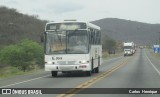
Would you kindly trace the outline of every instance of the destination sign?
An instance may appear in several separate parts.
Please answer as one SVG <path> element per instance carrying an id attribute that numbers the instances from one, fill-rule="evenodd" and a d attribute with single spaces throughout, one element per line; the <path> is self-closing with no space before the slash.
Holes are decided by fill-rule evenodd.
<path id="1" fill-rule="evenodd" d="M 86 29 L 86 24 L 84 23 L 52 23 L 54 24 L 49 24 L 46 26 L 46 30 L 69 30 L 82 29 Z"/>

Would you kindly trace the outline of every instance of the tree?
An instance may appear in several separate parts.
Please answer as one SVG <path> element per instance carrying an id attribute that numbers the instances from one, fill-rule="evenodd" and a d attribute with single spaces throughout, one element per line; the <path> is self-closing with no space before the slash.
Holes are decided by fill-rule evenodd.
<path id="1" fill-rule="evenodd" d="M 38 16 L 36 15 L 31 16 L 26 14 L 19 13 L 16 9 L 11 9 L 6 7 L 0 6 L 0 47 L 2 47 L 6 46 L 10 44 L 14 44 L 19 42 L 20 41 L 25 38 L 31 39 L 40 43 L 39 38 L 42 32 L 44 32 L 44 28 L 47 21 L 38 19 Z"/>
<path id="2" fill-rule="evenodd" d="M 35 42 L 27 39 L 26 39 L 24 40 L 23 40 L 19 43 L 16 45 L 11 45 L 6 47 L 0 51 L 0 60 L 2 63 L 9 64 L 18 68 L 19 69 L 24 71 L 24 72 L 28 69 L 29 69 L 30 66 L 39 63 L 37 64 L 42 65 L 43 63 L 43 50 L 42 46 Z"/>
<path id="3" fill-rule="evenodd" d="M 104 39 L 102 43 L 103 49 L 104 51 L 115 50 L 116 48 L 116 41 L 109 38 L 105 38 L 107 39 Z"/>

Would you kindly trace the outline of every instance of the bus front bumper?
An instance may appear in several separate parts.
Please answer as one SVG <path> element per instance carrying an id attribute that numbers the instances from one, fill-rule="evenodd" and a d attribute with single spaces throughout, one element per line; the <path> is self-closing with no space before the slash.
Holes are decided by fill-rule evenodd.
<path id="1" fill-rule="evenodd" d="M 91 68 L 89 64 L 75 65 L 57 65 L 49 64 L 45 64 L 45 71 L 87 71 L 91 70 Z"/>

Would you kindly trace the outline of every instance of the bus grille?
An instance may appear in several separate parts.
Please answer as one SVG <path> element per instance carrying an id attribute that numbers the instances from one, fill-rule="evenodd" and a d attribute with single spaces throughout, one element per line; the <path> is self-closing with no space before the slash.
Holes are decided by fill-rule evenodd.
<path id="1" fill-rule="evenodd" d="M 77 62 L 75 61 L 58 61 L 57 63 L 60 65 L 73 65 Z"/>

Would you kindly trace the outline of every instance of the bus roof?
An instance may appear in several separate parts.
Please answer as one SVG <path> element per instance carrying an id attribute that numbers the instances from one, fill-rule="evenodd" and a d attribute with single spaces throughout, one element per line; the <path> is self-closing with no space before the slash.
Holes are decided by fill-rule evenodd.
<path id="1" fill-rule="evenodd" d="M 60 21 L 56 22 L 49 22 L 45 24 L 47 25 L 48 24 L 61 23 L 86 23 L 88 28 L 89 27 L 90 27 L 94 29 L 100 30 L 100 27 L 96 25 L 89 22 L 79 21 Z"/>

